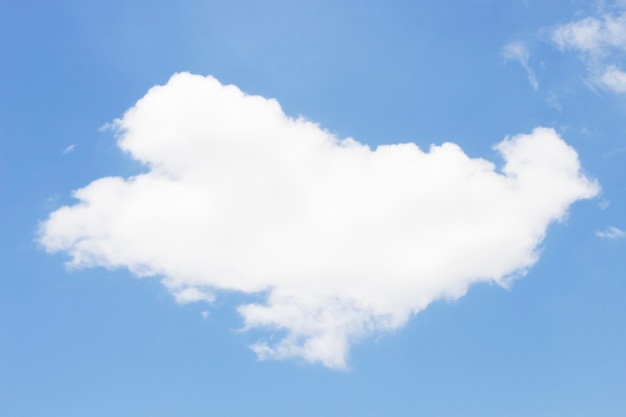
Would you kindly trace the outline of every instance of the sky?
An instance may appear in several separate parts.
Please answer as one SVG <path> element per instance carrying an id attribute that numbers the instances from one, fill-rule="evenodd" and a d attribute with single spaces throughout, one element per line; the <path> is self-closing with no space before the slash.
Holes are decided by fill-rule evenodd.
<path id="1" fill-rule="evenodd" d="M 2 226 L 0 230 L 0 416 L 448 416 L 514 417 L 626 415 L 626 217 L 626 3 L 622 1 L 333 1 L 130 1 L 6 0 L 0 3 L 0 171 Z"/>

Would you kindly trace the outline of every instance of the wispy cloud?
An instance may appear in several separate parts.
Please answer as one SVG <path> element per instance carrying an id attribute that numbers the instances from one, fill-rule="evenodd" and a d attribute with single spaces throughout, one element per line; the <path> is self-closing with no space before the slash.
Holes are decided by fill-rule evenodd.
<path id="1" fill-rule="evenodd" d="M 205 302 L 209 303 L 213 302 L 215 297 L 211 292 L 201 289 L 197 287 L 182 288 L 184 289 L 175 288 L 172 290 L 174 298 L 177 302 L 181 304 L 185 304 L 199 302 Z"/>
<path id="2" fill-rule="evenodd" d="M 610 53 L 613 49 L 626 50 L 626 13 L 617 14 L 605 13 L 599 16 L 591 16 L 559 26 L 552 32 L 552 39 L 557 46 L 563 50 L 574 50 L 587 53 L 596 56 L 601 56 Z"/>
<path id="3" fill-rule="evenodd" d="M 276 100 L 247 95 L 233 85 L 223 85 L 213 78 L 182 74 L 174 75 L 166 85 L 153 88 L 115 123 L 120 148 L 149 167 L 148 172 L 129 178 L 104 177 L 75 192 L 76 204 L 56 210 L 41 224 L 39 240 L 49 252 L 67 252 L 73 267 L 126 268 L 138 276 L 159 276 L 178 302 L 212 301 L 214 291 L 234 291 L 254 295 L 254 301 L 238 307 L 246 329 L 261 327 L 280 331 L 282 337 L 261 341 L 251 346 L 260 358 L 299 358 L 337 368 L 345 367 L 351 344 L 377 332 L 397 329 L 435 300 L 460 298 L 473 283 L 486 282 L 504 285 L 527 271 L 538 259 L 538 248 L 550 223 L 564 217 L 571 203 L 597 195 L 598 185 L 583 175 L 576 152 L 551 129 L 541 128 L 503 140 L 495 147 L 506 162 L 501 169 L 481 158 L 470 158 L 456 144 L 444 143 L 424 151 L 410 143 L 369 148 L 351 138 L 339 139 L 310 121 L 287 117 Z"/>
<path id="4" fill-rule="evenodd" d="M 605 199 L 602 199 L 598 204 L 599 208 L 602 210 L 606 210 L 610 205 L 610 201 Z"/>
<path id="5" fill-rule="evenodd" d="M 620 70 L 614 65 L 609 65 L 604 72 L 600 78 L 601 83 L 608 88 L 618 93 L 626 93 L 626 73 Z"/>
<path id="6" fill-rule="evenodd" d="M 616 227 L 610 226 L 605 229 L 596 231 L 595 230 L 595 235 L 600 238 L 612 239 L 616 239 L 625 237 L 626 233 L 618 228 Z"/>
<path id="7" fill-rule="evenodd" d="M 618 67 L 618 63 L 623 61 L 626 50 L 626 11 L 615 13 L 603 13 L 596 16 L 589 16 L 557 27 L 551 34 L 551 40 L 560 50 L 577 52 L 588 68 L 590 81 L 595 84 L 617 93 L 626 93 L 626 73 Z"/>
<path id="8" fill-rule="evenodd" d="M 526 44 L 526 43 L 519 41 L 509 42 L 503 49 L 502 54 L 503 58 L 508 61 L 516 61 L 522 66 L 526 73 L 529 82 L 534 90 L 539 90 L 539 84 L 535 75 L 529 63 L 530 57 L 530 53 Z"/>
<path id="9" fill-rule="evenodd" d="M 63 150 L 63 154 L 68 154 L 74 151 L 75 147 L 75 144 L 72 144 L 68 146 Z"/>

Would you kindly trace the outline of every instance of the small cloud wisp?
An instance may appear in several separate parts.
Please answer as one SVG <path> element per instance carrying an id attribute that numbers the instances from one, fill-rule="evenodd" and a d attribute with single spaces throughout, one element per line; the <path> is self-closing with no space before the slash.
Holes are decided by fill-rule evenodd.
<path id="1" fill-rule="evenodd" d="M 532 87 L 536 92 L 539 88 L 539 83 L 529 63 L 530 57 L 530 53 L 526 44 L 520 41 L 509 42 L 503 49 L 501 54 L 506 61 L 516 61 L 521 65 L 526 72 L 528 80 Z"/>
<path id="2" fill-rule="evenodd" d="M 610 239 L 613 240 L 626 237 L 626 233 L 620 229 L 616 227 L 612 226 L 610 226 L 605 229 L 596 231 L 595 230 L 595 235 L 600 238 Z"/>

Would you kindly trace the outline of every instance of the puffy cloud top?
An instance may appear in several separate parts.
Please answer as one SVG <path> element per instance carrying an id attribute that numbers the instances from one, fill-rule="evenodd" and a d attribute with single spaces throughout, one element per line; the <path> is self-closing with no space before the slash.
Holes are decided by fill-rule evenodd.
<path id="1" fill-rule="evenodd" d="M 474 282 L 492 282 L 503 285 L 537 261 L 537 249 L 550 223 L 563 218 L 572 202 L 595 196 L 599 186 L 582 175 L 577 153 L 551 129 L 537 128 L 532 133 L 508 138 L 495 146 L 506 161 L 501 171 L 484 159 L 468 157 L 459 146 L 448 142 L 424 152 L 412 143 L 380 146 L 374 150 L 352 139 L 340 139 L 308 120 L 286 117 L 276 100 L 247 95 L 233 85 L 223 85 L 214 78 L 183 73 L 174 75 L 166 85 L 154 87 L 115 123 L 120 148 L 149 167 L 149 172 L 129 178 L 104 177 L 74 192 L 77 203 L 54 211 L 40 227 L 39 240 L 49 252 L 66 252 L 73 267 L 126 268 L 137 276 L 158 276 L 179 302 L 209 301 L 222 289 L 263 296 L 263 302 L 239 306 L 246 328 L 260 327 L 280 330 L 282 337 L 251 346 L 260 358 L 299 358 L 337 368 L 345 367 L 350 343 L 375 332 L 396 329 L 434 300 L 460 298 Z"/>

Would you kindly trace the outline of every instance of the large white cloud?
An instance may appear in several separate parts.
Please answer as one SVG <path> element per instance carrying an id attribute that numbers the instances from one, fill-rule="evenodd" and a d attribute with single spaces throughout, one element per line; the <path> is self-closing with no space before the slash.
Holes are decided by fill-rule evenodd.
<path id="1" fill-rule="evenodd" d="M 473 282 L 493 282 L 503 285 L 537 261 L 537 249 L 550 223 L 563 218 L 572 202 L 596 195 L 599 187 L 582 174 L 577 154 L 552 129 L 538 128 L 531 133 L 508 138 L 495 146 L 506 162 L 500 172 L 490 161 L 468 157 L 457 145 L 448 142 L 424 152 L 413 144 L 382 145 L 374 150 L 351 139 L 339 139 L 310 121 L 286 117 L 276 100 L 247 95 L 233 85 L 224 86 L 213 78 L 182 73 L 174 75 L 166 85 L 154 87 L 115 123 L 120 148 L 149 167 L 147 173 L 128 178 L 104 177 L 73 193 L 78 203 L 55 210 L 40 227 L 39 240 L 49 252 L 66 252 L 73 267 L 126 268 L 138 276 L 158 276 L 179 302 L 210 301 L 221 289 L 253 294 L 264 301 L 239 306 L 246 328 L 271 328 L 275 337 L 252 346 L 261 358 L 299 358 L 337 368 L 345 367 L 350 344 L 375 332 L 396 329 L 436 299 L 461 297 Z"/>

